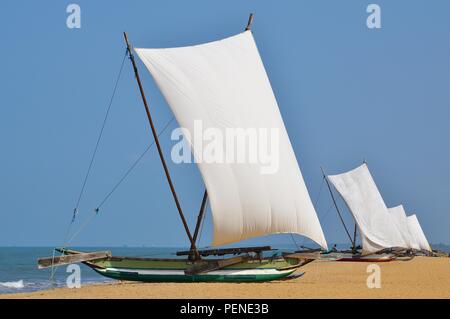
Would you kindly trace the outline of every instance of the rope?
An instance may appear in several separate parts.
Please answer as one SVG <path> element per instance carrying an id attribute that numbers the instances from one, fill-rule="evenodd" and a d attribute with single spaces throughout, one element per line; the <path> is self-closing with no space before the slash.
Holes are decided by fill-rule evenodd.
<path id="1" fill-rule="evenodd" d="M 320 198 L 322 192 L 323 186 L 325 179 L 325 177 L 323 177 L 322 180 L 318 195 L 316 198 L 315 202 L 314 207 L 316 207 Z"/>
<path id="2" fill-rule="evenodd" d="M 351 243 L 353 244 L 353 240 L 345 224 L 344 220 L 337 204 L 336 200 L 334 196 L 330 185 L 327 180 L 327 184 L 332 200 L 337 212 L 343 226 L 347 235 L 349 238 Z"/>
<path id="3" fill-rule="evenodd" d="M 67 242 L 67 246 L 71 243 L 76 236 L 89 225 L 97 214 L 97 213 L 90 215 L 80 227 L 70 238 Z"/>
<path id="4" fill-rule="evenodd" d="M 97 152 L 99 147 L 100 143 L 112 105 L 114 98 L 116 94 L 119 82 L 123 69 L 125 60 L 127 55 L 127 50 L 123 57 L 110 99 L 108 104 L 99 135 L 96 142 L 94 150 L 92 154 L 90 162 L 84 178 L 80 192 L 78 196 L 71 220 L 67 228 L 64 238 L 64 243 L 62 247 L 64 249 L 68 244 L 67 240 L 72 226 L 75 221 L 80 203 L 91 171 L 94 161 Z M 51 272 L 50 279 L 53 283 L 54 277 L 56 271 L 54 266 L 55 250 L 53 250 Z"/>
<path id="5" fill-rule="evenodd" d="M 325 179 L 325 177 L 323 177 L 322 180 L 319 190 L 318 195 L 317 195 L 314 203 L 314 207 L 317 207 L 318 202 L 320 198 L 322 191 Z M 303 240 L 300 246 L 299 246 L 295 240 L 295 239 L 292 233 L 290 233 L 291 237 L 292 240 L 294 244 L 297 248 L 297 250 L 300 250 L 304 245 L 306 241 L 306 238 L 303 238 Z"/>
<path id="6" fill-rule="evenodd" d="M 334 206 L 334 205 L 332 202 L 328 209 L 324 215 L 324 217 L 322 219 L 322 223 L 323 223 L 328 215 L 328 214 Z"/>
<path id="7" fill-rule="evenodd" d="M 116 80 L 115 84 L 105 116 L 102 125 L 92 156 L 81 188 L 80 193 L 78 197 L 74 211 L 73 221 L 74 221 L 78 208 L 88 180 L 93 164 L 101 139 L 103 135 L 104 129 L 109 115 L 113 100 L 117 90 L 118 85 L 122 72 L 125 60 L 127 53 L 125 53 L 121 65 L 119 73 Z"/>
<path id="8" fill-rule="evenodd" d="M 70 238 L 67 242 L 67 245 L 71 243 L 81 232 L 83 230 L 92 222 L 95 216 L 97 216 L 100 208 L 110 197 L 118 187 L 126 178 L 129 175 L 144 156 L 150 149 L 154 144 L 154 140 L 146 149 L 135 161 L 120 179 L 114 186 L 112 189 L 105 197 L 98 206 L 93 210 L 94 214 L 91 215 Z M 157 136 L 160 137 L 169 126 L 174 119 L 173 115 L 171 118 L 165 125 L 161 131 Z"/>
<path id="9" fill-rule="evenodd" d="M 292 233 L 289 233 L 293 242 L 297 249 L 298 250 L 300 250 L 301 245 L 300 247 L 295 240 L 295 239 Z"/>
<path id="10" fill-rule="evenodd" d="M 146 149 L 135 161 L 125 173 L 107 194 L 96 208 L 95 211 L 98 212 L 99 210 L 105 203 L 120 185 L 128 176 L 142 159 L 145 155 L 155 143 L 154 139 L 149 146 Z M 159 134 L 157 134 L 158 138 L 160 137 L 174 120 L 174 119 L 173 115 L 171 118 L 165 125 Z"/>
<path id="11" fill-rule="evenodd" d="M 52 255 L 51 272 L 49 280 L 54 284 L 54 275 L 56 270 L 54 270 L 54 265 L 55 251 L 57 250 L 53 249 Z"/>

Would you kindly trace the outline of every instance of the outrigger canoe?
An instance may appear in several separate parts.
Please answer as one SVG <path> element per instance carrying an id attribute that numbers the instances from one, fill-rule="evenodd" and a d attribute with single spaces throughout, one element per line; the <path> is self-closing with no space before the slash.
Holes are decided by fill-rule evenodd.
<path id="1" fill-rule="evenodd" d="M 293 274 L 298 269 L 316 258 L 309 254 L 304 255 L 296 254 L 272 257 L 261 257 L 261 253 L 253 254 L 243 254 L 239 256 L 228 258 L 206 258 L 199 261 L 193 261 L 188 258 L 149 258 L 112 256 L 110 252 L 101 252 L 87 253 L 73 250 L 57 249 L 64 255 L 56 257 L 43 258 L 38 261 L 39 267 L 42 268 L 73 263 L 85 259 L 81 262 L 103 276 L 118 280 L 152 282 L 253 282 L 270 281 L 284 278 Z"/>

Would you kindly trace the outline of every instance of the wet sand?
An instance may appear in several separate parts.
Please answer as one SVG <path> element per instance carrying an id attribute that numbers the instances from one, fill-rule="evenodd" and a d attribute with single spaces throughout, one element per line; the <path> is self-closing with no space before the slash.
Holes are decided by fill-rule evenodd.
<path id="1" fill-rule="evenodd" d="M 38 292 L 0 295 L 0 299 L 5 298 L 187 298 L 191 299 L 198 298 L 450 298 L 450 258 L 417 257 L 409 261 L 397 261 L 378 264 L 381 270 L 381 288 L 368 288 L 367 279 L 370 274 L 366 270 L 370 263 L 315 261 L 298 270 L 305 273 L 302 277 L 292 280 L 261 283 L 146 283 L 121 282 L 106 284 L 86 285 L 78 289 L 61 288 Z"/>

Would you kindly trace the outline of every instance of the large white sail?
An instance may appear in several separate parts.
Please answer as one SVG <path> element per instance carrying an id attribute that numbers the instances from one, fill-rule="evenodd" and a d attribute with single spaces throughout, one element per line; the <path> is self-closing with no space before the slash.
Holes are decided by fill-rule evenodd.
<path id="1" fill-rule="evenodd" d="M 412 215 L 407 217 L 408 226 L 412 237 L 412 244 L 414 249 L 420 249 L 430 251 L 432 250 L 421 227 L 416 215 L 414 214 Z"/>
<path id="2" fill-rule="evenodd" d="M 372 177 L 366 164 L 364 164 L 348 172 L 341 174 L 328 176 L 328 178 L 345 201 L 357 224 L 360 232 L 362 244 L 362 253 L 365 255 L 373 253 L 386 248 L 397 247 L 406 247 L 407 245 L 387 208 L 381 195 Z"/>
<path id="3" fill-rule="evenodd" d="M 191 146 L 191 150 L 196 160 L 203 157 L 193 140 L 195 120 L 201 120 L 204 129 L 211 128 L 220 129 L 225 135 L 228 128 L 257 129 L 278 129 L 278 163 L 276 172 L 263 173 L 264 164 L 258 163 L 211 163 L 199 162 L 198 166 L 208 193 L 213 216 L 214 232 L 213 246 L 221 245 L 239 241 L 247 238 L 274 233 L 297 233 L 310 238 L 327 249 L 325 238 L 305 184 L 274 95 L 251 32 L 247 31 L 240 34 L 221 40 L 199 45 L 164 49 L 136 49 L 137 53 L 150 72 L 173 112 L 180 126 L 186 129 L 184 136 Z"/>

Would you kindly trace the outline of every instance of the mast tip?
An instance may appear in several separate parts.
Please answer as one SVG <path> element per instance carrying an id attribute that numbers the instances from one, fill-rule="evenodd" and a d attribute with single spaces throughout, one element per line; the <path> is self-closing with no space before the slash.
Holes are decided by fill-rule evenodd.
<path id="1" fill-rule="evenodd" d="M 253 20 L 254 14 L 252 13 L 250 13 L 247 25 L 245 29 L 245 31 L 247 31 L 251 29 L 251 27 Z"/>

